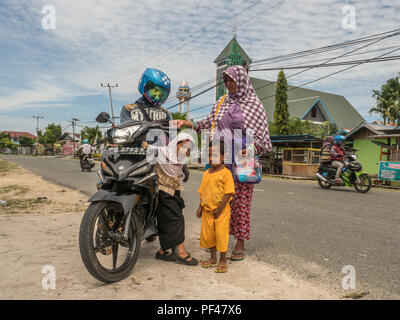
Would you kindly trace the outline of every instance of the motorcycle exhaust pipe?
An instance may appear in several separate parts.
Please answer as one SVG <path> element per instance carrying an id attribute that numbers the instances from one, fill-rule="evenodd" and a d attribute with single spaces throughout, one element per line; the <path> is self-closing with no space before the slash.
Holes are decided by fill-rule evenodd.
<path id="1" fill-rule="evenodd" d="M 327 179 L 318 173 L 316 173 L 316 176 L 321 180 L 325 182 L 328 182 Z"/>

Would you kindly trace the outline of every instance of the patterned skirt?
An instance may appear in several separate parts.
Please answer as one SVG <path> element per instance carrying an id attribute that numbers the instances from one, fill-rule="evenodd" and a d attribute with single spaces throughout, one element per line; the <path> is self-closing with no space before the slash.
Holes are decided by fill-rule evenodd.
<path id="1" fill-rule="evenodd" d="M 235 195 L 230 203 L 231 207 L 230 232 L 231 235 L 234 235 L 235 239 L 240 240 L 250 240 L 250 211 L 253 192 L 254 185 L 252 184 L 235 183 Z"/>

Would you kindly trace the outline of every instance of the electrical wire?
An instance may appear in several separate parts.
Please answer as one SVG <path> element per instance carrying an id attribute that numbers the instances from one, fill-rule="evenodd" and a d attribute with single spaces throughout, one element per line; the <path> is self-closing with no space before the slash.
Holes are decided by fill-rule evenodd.
<path id="1" fill-rule="evenodd" d="M 271 68 L 259 69 L 251 70 L 252 72 L 263 71 L 289 70 L 296 69 L 309 69 L 313 68 L 330 67 L 334 67 L 344 65 L 349 65 L 356 64 L 360 62 L 364 62 L 364 61 L 369 63 L 378 62 L 390 61 L 395 60 L 399 60 L 400 56 L 398 55 L 394 56 L 377 58 L 368 59 L 356 60 L 345 61 L 332 63 L 326 63 L 319 65 L 320 64 L 312 65 L 304 65 L 286 66 Z"/>
<path id="2" fill-rule="evenodd" d="M 286 91 L 291 91 L 295 90 L 304 86 L 327 78 L 331 76 L 348 70 L 358 66 L 362 64 L 369 63 L 369 60 L 382 57 L 383 56 L 387 55 L 396 51 L 400 50 L 400 46 L 399 48 L 395 49 L 383 54 L 373 58 L 367 60 L 363 62 L 358 63 L 346 68 L 340 70 L 329 74 L 325 76 L 309 81 L 298 86 L 294 86 L 291 88 Z M 261 100 L 269 99 L 270 98 L 275 97 L 275 94 L 267 97 L 259 98 Z"/>

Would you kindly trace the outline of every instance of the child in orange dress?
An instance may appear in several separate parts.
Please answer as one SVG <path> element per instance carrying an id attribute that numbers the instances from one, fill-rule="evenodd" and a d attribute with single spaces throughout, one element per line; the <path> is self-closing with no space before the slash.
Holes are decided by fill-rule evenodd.
<path id="1" fill-rule="evenodd" d="M 221 140 L 219 149 L 210 143 L 209 150 L 209 164 L 212 166 L 204 172 L 201 185 L 198 191 L 200 194 L 200 204 L 196 214 L 198 218 L 202 217 L 200 243 L 201 247 L 210 249 L 211 254 L 211 258 L 201 263 L 202 267 L 206 268 L 217 266 L 216 270 L 215 272 L 222 273 L 227 271 L 226 251 L 228 251 L 229 235 L 230 208 L 229 202 L 235 192 L 233 179 L 231 171 L 226 168 L 223 163 L 224 149 L 224 145 Z M 217 265 L 217 251 L 220 251 L 220 258 Z"/>

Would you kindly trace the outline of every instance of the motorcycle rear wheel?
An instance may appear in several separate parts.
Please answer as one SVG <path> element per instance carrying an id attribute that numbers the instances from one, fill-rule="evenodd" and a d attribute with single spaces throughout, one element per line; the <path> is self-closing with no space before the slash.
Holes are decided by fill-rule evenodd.
<path id="1" fill-rule="evenodd" d="M 81 223 L 79 237 L 79 244 L 81 257 L 84 264 L 89 273 L 95 278 L 105 283 L 117 282 L 126 278 L 130 275 L 139 255 L 140 247 L 140 238 L 139 229 L 140 224 L 136 216 L 132 214 L 129 239 L 123 243 L 109 240 L 107 238 L 111 223 L 113 223 L 112 219 L 103 223 L 109 214 L 103 214 L 109 210 L 114 210 L 118 207 L 116 216 L 122 217 L 123 213 L 122 207 L 114 202 L 103 201 L 105 202 L 99 202 L 91 203 L 84 215 Z M 123 249 L 127 248 L 128 252 L 126 257 L 121 265 L 117 267 L 118 253 L 119 246 Z M 105 259 L 105 255 L 112 255 L 112 269 L 105 267 L 101 260 Z M 109 246 L 102 246 L 98 243 L 100 239 Z M 118 223 L 115 223 L 115 231 L 117 231 Z M 98 254 L 102 255 L 99 261 Z M 114 223 L 111 227 L 114 228 Z"/>
<path id="2" fill-rule="evenodd" d="M 357 192 L 362 193 L 367 193 L 371 188 L 372 184 L 371 179 L 368 174 L 362 174 L 358 177 L 361 183 L 357 183 L 357 179 L 354 183 L 354 186 Z"/>

